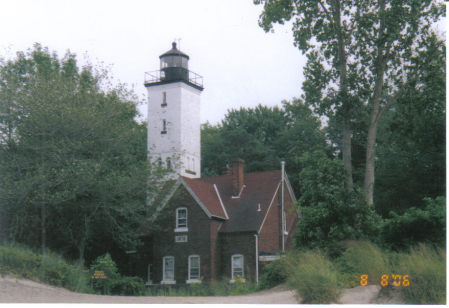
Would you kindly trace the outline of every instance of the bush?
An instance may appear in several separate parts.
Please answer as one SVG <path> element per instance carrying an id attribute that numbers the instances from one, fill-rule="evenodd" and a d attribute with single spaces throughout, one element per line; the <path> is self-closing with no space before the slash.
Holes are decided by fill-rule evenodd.
<path id="1" fill-rule="evenodd" d="M 288 273 L 285 260 L 283 259 L 276 260 L 264 267 L 264 272 L 260 279 L 259 284 L 259 289 L 266 289 L 271 288 L 285 282 L 288 276 Z"/>
<path id="2" fill-rule="evenodd" d="M 402 294 L 406 302 L 410 304 L 446 304 L 446 255 L 445 251 L 441 249 L 436 249 L 422 244 L 411 249 L 409 254 L 403 253 L 397 254 L 396 261 L 393 265 L 394 274 L 408 275 L 410 283 L 409 287 L 402 287 Z"/>
<path id="3" fill-rule="evenodd" d="M 336 302 L 340 293 L 337 283 L 337 274 L 331 262 L 321 255 L 310 251 L 302 252 L 302 253 L 289 255 L 287 264 L 289 273 L 288 281 L 288 285 L 295 290 L 301 297 L 303 303 L 316 304 L 324 304 L 334 302 Z"/>
<path id="4" fill-rule="evenodd" d="M 370 242 L 362 241 L 348 241 L 343 244 L 347 247 L 339 258 L 335 259 L 334 263 L 338 271 L 338 279 L 341 287 L 351 288 L 360 285 L 361 275 L 368 275 L 368 284 L 378 284 L 383 274 L 388 274 L 389 272 L 388 260 L 381 250 Z"/>
<path id="5" fill-rule="evenodd" d="M 434 199 L 428 198 L 424 199 L 426 206 L 424 210 L 413 207 L 409 209 L 402 215 L 398 215 L 394 212 L 390 212 L 391 218 L 385 220 L 382 226 L 382 236 L 385 242 L 392 248 L 398 250 L 403 249 L 419 242 L 433 244 L 439 246 L 444 246 L 446 242 L 446 199 L 443 197 L 438 197 Z"/>
<path id="6" fill-rule="evenodd" d="M 94 273 L 96 271 L 104 271 L 107 278 L 105 279 L 95 279 L 92 284 L 95 291 L 97 292 L 115 295 L 141 295 L 145 294 L 144 281 L 139 277 L 135 277 L 121 276 L 115 263 L 108 252 L 104 255 L 100 256 L 92 263 L 91 268 L 91 273 Z"/>
<path id="7" fill-rule="evenodd" d="M 123 276 L 110 282 L 110 289 L 112 294 L 119 295 L 143 295 L 145 292 L 144 281 L 139 277 L 131 277 Z"/>
<path id="8" fill-rule="evenodd" d="M 11 273 L 21 278 L 25 278 L 54 285 L 63 287 L 73 291 L 90 293 L 91 291 L 89 284 L 90 279 L 88 271 L 81 266 L 75 265 L 68 263 L 60 256 L 53 253 L 49 252 L 44 255 L 37 254 L 30 249 L 19 245 L 4 244 L 3 246 L 0 246 L 0 268 L 2 273 Z"/>
<path id="9" fill-rule="evenodd" d="M 102 271 L 105 273 L 106 279 L 93 279 L 92 285 L 95 291 L 99 293 L 111 294 L 111 287 L 116 284 L 120 284 L 119 280 L 121 278 L 117 268 L 116 264 L 112 259 L 109 253 L 105 253 L 107 254 L 100 256 L 95 259 L 90 268 L 91 275 L 96 271 Z"/>

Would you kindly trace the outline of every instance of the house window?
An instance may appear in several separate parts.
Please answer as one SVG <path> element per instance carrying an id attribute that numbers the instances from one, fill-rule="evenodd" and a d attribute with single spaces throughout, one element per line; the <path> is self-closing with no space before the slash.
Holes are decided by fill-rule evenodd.
<path id="1" fill-rule="evenodd" d="M 189 256 L 188 266 L 189 270 L 188 280 L 187 283 L 198 282 L 200 282 L 200 256 L 198 255 L 193 255 Z"/>
<path id="2" fill-rule="evenodd" d="M 239 255 L 232 255 L 232 280 L 230 281 L 235 281 L 236 277 L 239 276 L 242 278 L 244 278 L 244 259 L 243 255 L 237 254 Z"/>
<path id="3" fill-rule="evenodd" d="M 166 119 L 163 119 L 162 122 L 162 129 L 161 134 L 166 134 L 167 132 L 167 123 Z"/>
<path id="4" fill-rule="evenodd" d="M 175 232 L 184 232 L 188 231 L 187 224 L 187 208 L 183 207 L 179 207 L 181 208 L 177 208 L 176 213 L 176 227 Z"/>
<path id="5" fill-rule="evenodd" d="M 163 92 L 162 95 L 162 101 L 161 105 L 162 107 L 166 107 L 167 105 L 167 97 L 166 92 Z"/>
<path id="6" fill-rule="evenodd" d="M 174 278 L 174 257 L 172 256 L 165 256 L 167 257 L 163 257 L 163 281 L 160 283 L 165 284 L 171 284 L 175 283 Z"/>

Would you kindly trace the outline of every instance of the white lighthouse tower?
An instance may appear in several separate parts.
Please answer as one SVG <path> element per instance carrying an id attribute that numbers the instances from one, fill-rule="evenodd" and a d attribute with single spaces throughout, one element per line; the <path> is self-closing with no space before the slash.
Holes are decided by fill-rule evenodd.
<path id="1" fill-rule="evenodd" d="M 200 126 L 200 95 L 203 89 L 202 77 L 188 70 L 189 56 L 177 49 L 176 43 L 174 41 L 170 50 L 160 56 L 160 70 L 145 73 L 145 86 L 148 91 L 148 150 L 151 160 L 174 170 L 173 175 L 177 174 L 192 178 L 197 178 L 201 177 Z"/>

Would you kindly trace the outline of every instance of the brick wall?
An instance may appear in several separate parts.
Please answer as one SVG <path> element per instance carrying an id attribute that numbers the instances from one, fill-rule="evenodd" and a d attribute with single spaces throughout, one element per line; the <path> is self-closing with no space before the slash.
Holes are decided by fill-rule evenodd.
<path id="1" fill-rule="evenodd" d="M 217 251 L 218 247 L 218 232 L 223 222 L 219 221 L 213 220 L 210 223 L 210 278 L 213 282 L 219 279 L 218 273 L 217 269 L 219 268 L 219 259 L 220 255 Z"/>
<path id="2" fill-rule="evenodd" d="M 159 215 L 157 220 L 158 224 L 162 227 L 161 231 L 153 235 L 153 283 L 161 283 L 163 267 L 162 262 L 164 256 L 171 256 L 175 257 L 175 279 L 177 284 L 184 284 L 188 278 L 188 259 L 189 255 L 200 255 L 200 276 L 207 281 L 211 279 L 210 230 L 210 220 L 201 208 L 182 185 L 180 186 L 164 209 Z M 186 207 L 188 211 L 188 232 L 174 232 L 176 225 L 176 207 Z M 175 235 L 187 235 L 187 242 L 183 243 L 175 243 Z"/>
<path id="3" fill-rule="evenodd" d="M 233 233 L 219 233 L 219 246 L 220 257 L 218 271 L 218 275 L 222 278 L 231 279 L 232 269 L 231 259 L 233 254 L 240 254 L 244 256 L 244 277 L 246 280 L 255 281 L 255 269 L 256 265 L 255 246 L 255 232 L 237 232 Z"/>

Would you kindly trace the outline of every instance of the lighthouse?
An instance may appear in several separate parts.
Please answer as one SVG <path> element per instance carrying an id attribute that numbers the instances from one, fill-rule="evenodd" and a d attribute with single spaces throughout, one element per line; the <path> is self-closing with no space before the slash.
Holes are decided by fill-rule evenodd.
<path id="1" fill-rule="evenodd" d="M 189 70 L 189 56 L 178 49 L 176 43 L 172 42 L 172 48 L 160 56 L 160 69 L 155 71 L 145 73 L 145 79 L 144 84 L 148 92 L 148 152 L 152 162 L 172 170 L 171 177 L 179 175 L 191 178 L 199 178 L 201 174 L 200 127 L 200 96 L 203 89 L 203 77 Z"/>

